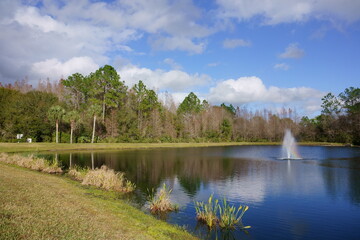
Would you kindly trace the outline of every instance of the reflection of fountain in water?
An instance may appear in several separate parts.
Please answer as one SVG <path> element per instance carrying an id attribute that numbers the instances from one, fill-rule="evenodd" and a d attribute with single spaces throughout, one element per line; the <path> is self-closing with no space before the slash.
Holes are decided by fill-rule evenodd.
<path id="1" fill-rule="evenodd" d="M 282 159 L 301 159 L 301 156 L 298 154 L 297 149 L 297 145 L 296 141 L 291 132 L 289 129 L 286 129 L 282 145 L 282 149 L 283 153 L 282 155 Z"/>

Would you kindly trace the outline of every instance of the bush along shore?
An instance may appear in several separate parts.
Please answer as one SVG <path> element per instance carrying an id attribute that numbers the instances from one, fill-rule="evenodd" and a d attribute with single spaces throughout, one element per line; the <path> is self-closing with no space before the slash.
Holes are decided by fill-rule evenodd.
<path id="1" fill-rule="evenodd" d="M 0 154 L 0 213 L 0 239 L 161 239 L 197 239 L 183 229 L 155 219 L 119 199 L 119 192 L 132 192 L 136 185 L 125 179 L 124 174 L 104 167 L 94 170 L 75 168 L 69 170 L 65 175 L 57 162 L 31 156 L 27 157 L 16 155 Z M 96 187 L 83 188 L 82 185 L 92 185 Z M 36 170 L 30 171 L 21 167 Z M 53 173 L 51 174 L 43 174 L 38 172 Z M 73 182 L 70 178 L 77 180 Z"/>

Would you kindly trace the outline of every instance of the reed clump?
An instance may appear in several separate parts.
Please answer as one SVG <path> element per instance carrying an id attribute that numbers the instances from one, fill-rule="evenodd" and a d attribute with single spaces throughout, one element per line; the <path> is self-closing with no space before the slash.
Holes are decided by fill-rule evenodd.
<path id="1" fill-rule="evenodd" d="M 114 170 L 110 169 L 105 166 L 100 167 L 102 168 L 97 168 L 94 170 L 89 170 L 84 177 L 82 181 L 83 186 L 84 185 L 90 185 L 107 190 L 111 190 L 121 192 L 131 192 L 135 190 L 135 184 L 130 182 L 129 180 L 126 180 L 124 173 L 120 172 L 115 172 Z"/>
<path id="2" fill-rule="evenodd" d="M 170 199 L 170 195 L 172 191 L 172 190 L 167 187 L 165 183 L 164 183 L 162 188 L 156 196 L 153 189 L 148 198 L 150 204 L 149 207 L 151 212 L 154 213 L 158 213 L 165 212 L 174 211 L 178 209 L 177 205 L 172 203 Z"/>
<path id="3" fill-rule="evenodd" d="M 63 172 L 57 161 L 50 161 L 43 158 L 39 158 L 32 155 L 28 156 L 22 156 L 18 154 L 10 155 L 5 153 L 1 153 L 0 156 L 0 161 L 10 164 L 16 165 L 22 167 L 28 168 L 34 170 L 40 171 L 48 173 L 61 173 Z"/>
<path id="4" fill-rule="evenodd" d="M 248 206 L 244 206 L 240 205 L 237 209 L 235 206 L 231 205 L 227 202 L 226 198 L 224 198 L 221 206 L 218 199 L 213 199 L 213 195 L 211 195 L 206 203 L 202 202 L 195 202 L 195 207 L 197 220 L 206 224 L 209 228 L 213 228 L 218 226 L 222 229 L 228 229 L 226 230 L 235 229 L 237 226 L 241 229 L 247 229 L 251 226 L 243 226 L 242 219 L 245 213 L 249 208 Z"/>
<path id="5" fill-rule="evenodd" d="M 219 226 L 223 229 L 235 229 L 236 226 L 240 226 L 241 229 L 247 229 L 251 227 L 249 226 L 243 226 L 241 221 L 243 216 L 245 213 L 249 208 L 248 206 L 244 206 L 240 205 L 237 209 L 234 205 L 230 206 L 225 197 L 223 200 L 223 205 L 219 207 L 219 217 L 220 215 L 219 222 Z"/>
<path id="6" fill-rule="evenodd" d="M 195 205 L 196 214 L 197 216 L 197 220 L 206 224 L 209 228 L 213 228 L 217 224 L 218 220 L 217 216 L 217 212 L 219 208 L 218 200 L 213 200 L 213 196 L 212 194 L 209 198 L 207 203 L 201 202 L 196 202 Z"/>
<path id="7" fill-rule="evenodd" d="M 82 168 L 78 166 L 71 167 L 68 171 L 67 175 L 72 179 L 77 181 L 81 181 L 81 183 L 84 179 L 89 170 L 89 168 Z"/>

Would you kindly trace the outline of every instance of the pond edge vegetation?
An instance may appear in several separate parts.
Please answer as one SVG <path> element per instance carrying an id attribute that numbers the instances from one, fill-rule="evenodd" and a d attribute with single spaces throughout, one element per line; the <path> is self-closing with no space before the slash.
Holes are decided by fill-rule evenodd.
<path id="1" fill-rule="evenodd" d="M 76 167 L 69 169 L 67 174 L 70 178 L 74 180 L 81 181 L 83 185 L 89 185 L 97 187 L 106 190 L 111 190 L 117 192 L 122 192 L 126 193 L 134 191 L 136 187 L 136 185 L 130 181 L 125 178 L 125 173 L 121 172 L 117 172 L 104 166 L 103 165 L 100 169 L 98 168 L 92 170 L 88 169 L 83 169 Z M 56 160 L 51 161 L 43 158 L 39 158 L 32 155 L 28 156 L 22 156 L 18 154 L 14 154 L 12 155 L 4 153 L 0 153 L 0 161 L 5 163 L 27 168 L 34 170 L 52 174 L 60 174 L 64 172 L 59 165 L 58 161 Z"/>
<path id="2" fill-rule="evenodd" d="M 177 211 L 178 210 L 178 206 L 177 205 L 172 203 L 170 199 L 170 195 L 172 191 L 172 189 L 168 188 L 166 184 L 164 183 L 158 194 L 156 194 L 154 189 L 153 188 L 150 192 L 148 189 L 148 196 L 149 208 L 151 212 L 151 213 L 155 214 L 173 211 Z"/>
<path id="3" fill-rule="evenodd" d="M 207 225 L 210 229 L 215 228 L 218 226 L 222 229 L 229 230 L 235 229 L 237 227 L 243 230 L 251 228 L 251 226 L 243 226 L 242 219 L 245 213 L 249 208 L 248 206 L 244 206 L 240 205 L 237 209 L 234 205 L 229 204 L 225 197 L 223 198 L 222 205 L 220 204 L 218 199 L 214 199 L 212 193 L 206 203 L 200 201 L 196 201 L 195 203 L 196 217 L 198 221 L 203 223 Z"/>

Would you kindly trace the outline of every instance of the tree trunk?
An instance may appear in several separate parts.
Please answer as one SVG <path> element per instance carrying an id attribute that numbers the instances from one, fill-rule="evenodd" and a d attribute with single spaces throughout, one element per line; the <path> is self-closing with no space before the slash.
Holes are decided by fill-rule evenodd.
<path id="1" fill-rule="evenodd" d="M 73 142 L 73 125 L 71 124 L 70 138 L 70 144 L 74 143 Z"/>
<path id="2" fill-rule="evenodd" d="M 96 119 L 96 115 L 94 115 L 93 128 L 92 138 L 91 143 L 94 143 L 95 131 Z"/>
<path id="3" fill-rule="evenodd" d="M 103 105 L 102 108 L 102 117 L 103 123 L 105 120 L 105 107 L 106 109 L 105 100 L 105 89 L 104 91 Z"/>
<path id="4" fill-rule="evenodd" d="M 57 119 L 56 121 L 56 143 L 58 143 L 58 127 L 59 123 Z"/>

